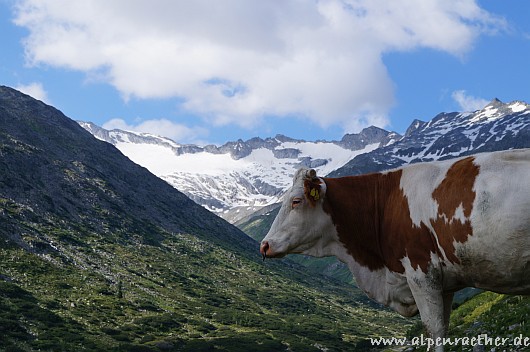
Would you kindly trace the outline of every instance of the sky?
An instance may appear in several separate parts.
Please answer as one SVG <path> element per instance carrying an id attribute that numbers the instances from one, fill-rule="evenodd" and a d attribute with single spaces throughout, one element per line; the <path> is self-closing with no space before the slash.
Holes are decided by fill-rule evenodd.
<path id="1" fill-rule="evenodd" d="M 429 120 L 440 112 L 473 111 L 481 108 L 494 98 L 507 102 L 518 100 L 530 102 L 530 0 L 232 0 L 0 0 L 0 84 L 15 88 L 57 108 L 74 120 L 89 121 L 108 129 L 116 128 L 158 134 L 182 143 L 221 145 L 228 141 L 281 134 L 307 140 L 340 140 L 345 133 L 355 133 L 371 125 L 403 133 L 414 119 Z"/>

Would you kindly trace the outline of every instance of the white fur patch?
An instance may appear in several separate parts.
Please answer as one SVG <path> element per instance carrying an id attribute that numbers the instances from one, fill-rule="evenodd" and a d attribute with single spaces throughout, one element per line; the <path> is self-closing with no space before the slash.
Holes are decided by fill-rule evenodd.
<path id="1" fill-rule="evenodd" d="M 422 223 L 430 227 L 430 219 L 436 219 L 438 211 L 438 204 L 432 197 L 432 193 L 443 180 L 448 170 L 454 161 L 450 162 L 446 162 L 412 165 L 403 169 L 400 182 L 400 186 L 406 197 L 409 205 L 410 215 L 412 222 L 415 226 L 420 227 Z"/>

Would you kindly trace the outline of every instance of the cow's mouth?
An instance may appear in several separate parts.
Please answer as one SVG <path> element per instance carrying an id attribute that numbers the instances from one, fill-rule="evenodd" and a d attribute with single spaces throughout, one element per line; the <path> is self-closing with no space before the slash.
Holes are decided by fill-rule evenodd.
<path id="1" fill-rule="evenodd" d="M 269 243 L 267 241 L 263 241 L 260 247 L 260 253 L 262 254 L 263 260 L 264 262 L 267 257 L 267 252 L 269 249 Z"/>
<path id="2" fill-rule="evenodd" d="M 260 248 L 260 252 L 264 260 L 267 258 L 280 258 L 284 257 L 287 253 L 282 251 L 283 252 L 277 252 L 273 250 L 274 249 L 270 247 L 270 245 L 268 241 L 263 241 L 261 244 Z"/>

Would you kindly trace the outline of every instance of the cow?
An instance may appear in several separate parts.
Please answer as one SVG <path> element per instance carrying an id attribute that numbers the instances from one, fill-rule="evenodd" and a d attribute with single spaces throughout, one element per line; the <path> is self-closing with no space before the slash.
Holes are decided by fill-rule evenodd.
<path id="1" fill-rule="evenodd" d="M 385 172 L 335 178 L 318 177 L 314 170 L 302 168 L 294 175 L 292 187 L 285 194 L 278 214 L 259 248 L 263 258 L 280 258 L 292 252 L 316 257 L 335 256 L 347 265 L 354 276 L 357 284 L 370 298 L 393 309 L 407 318 L 419 313 L 423 324 L 433 340 L 441 340 L 447 333 L 454 292 L 466 287 L 473 287 L 508 294 L 530 294 L 530 149 L 515 150 L 477 154 L 456 159 L 415 164 Z M 436 351 L 443 351 L 443 346 L 439 345 Z"/>

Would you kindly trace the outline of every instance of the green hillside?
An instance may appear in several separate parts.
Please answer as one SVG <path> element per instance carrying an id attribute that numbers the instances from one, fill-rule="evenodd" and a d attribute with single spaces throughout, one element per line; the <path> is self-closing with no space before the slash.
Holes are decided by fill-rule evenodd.
<path id="1" fill-rule="evenodd" d="M 233 226 L 194 203 L 181 193 L 125 157 L 111 145 L 97 140 L 57 110 L 7 87 L 0 88 L 0 351 L 309 351 L 313 350 L 344 351 L 362 350 L 361 345 L 371 336 L 403 336 L 412 323 L 394 313 L 377 306 L 351 285 L 316 274 L 293 262 L 268 260 L 263 263 L 258 252 L 258 243 Z"/>
<path id="2" fill-rule="evenodd" d="M 491 292 L 483 292 L 471 298 L 460 305 L 454 304 L 454 309 L 451 315 L 449 336 L 456 345 L 446 345 L 446 351 L 474 351 L 530 351 L 530 296 L 520 296 L 504 295 Z M 426 333 L 418 321 L 415 326 L 411 328 L 407 334 L 409 341 Z M 472 339 L 480 336 L 491 338 L 487 344 L 481 347 L 472 345 Z M 409 347 L 411 351 L 427 351 L 426 346 L 413 349 Z"/>
<path id="3" fill-rule="evenodd" d="M 35 253 L 10 245 L 3 245 L 0 250 L 1 274 L 0 344 L 6 351 L 25 350 L 119 350 L 130 351 L 187 350 L 194 351 L 213 347 L 226 350 L 288 350 L 311 350 L 313 345 L 318 344 L 337 351 L 353 348 L 358 340 L 374 334 L 403 334 L 407 323 L 393 313 L 375 309 L 355 291 L 317 277 L 308 278 L 299 269 L 253 261 L 188 234 L 171 235 L 158 246 L 131 242 L 119 244 L 103 240 L 94 234 L 68 232 L 70 243 L 60 242 L 63 232 L 40 229 L 55 248 L 48 248 L 38 238 L 23 238 L 35 248 Z M 82 237 L 91 237 L 89 241 L 82 241 Z"/>

